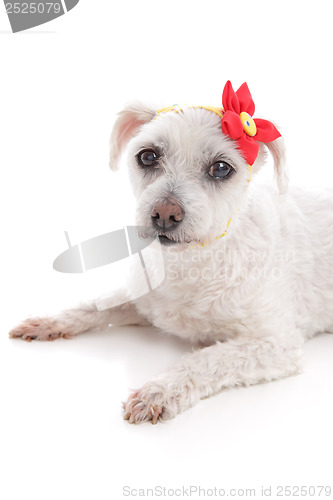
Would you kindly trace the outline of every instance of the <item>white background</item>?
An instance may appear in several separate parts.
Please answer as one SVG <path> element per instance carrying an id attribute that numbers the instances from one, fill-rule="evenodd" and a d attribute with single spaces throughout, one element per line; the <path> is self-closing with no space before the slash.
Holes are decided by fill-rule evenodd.
<path id="1" fill-rule="evenodd" d="M 113 174 L 108 170 L 108 139 L 116 113 L 129 99 L 142 99 L 166 105 L 178 102 L 220 105 L 223 86 L 229 78 L 237 89 L 246 80 L 256 103 L 256 116 L 275 120 L 285 136 L 293 184 L 333 188 L 332 119 L 332 15 L 330 1 L 186 1 L 81 1 L 70 13 L 48 24 L 23 33 L 12 34 L 3 6 L 0 14 L 1 74 L 0 110 L 1 220 L 1 334 L 0 338 L 1 422 L 0 426 L 1 466 L 0 496 L 5 500 L 97 499 L 122 498 L 122 487 L 145 488 L 161 485 L 172 488 L 182 485 L 225 488 L 256 488 L 258 498 L 262 485 L 324 485 L 332 483 L 332 427 L 333 337 L 322 334 L 305 346 L 305 374 L 269 384 L 232 390 L 205 401 L 166 424 L 133 426 L 122 420 L 121 401 L 127 397 L 129 387 L 135 388 L 175 362 L 189 347 L 152 329 L 126 327 L 83 335 L 73 340 L 31 344 L 7 339 L 7 332 L 25 316 L 57 311 L 69 303 L 75 305 L 80 298 L 77 285 L 52 269 L 53 258 L 65 249 L 64 229 L 70 232 L 73 241 L 118 228 L 131 221 L 134 204 L 123 173 Z M 272 181 L 270 166 L 266 177 Z"/>

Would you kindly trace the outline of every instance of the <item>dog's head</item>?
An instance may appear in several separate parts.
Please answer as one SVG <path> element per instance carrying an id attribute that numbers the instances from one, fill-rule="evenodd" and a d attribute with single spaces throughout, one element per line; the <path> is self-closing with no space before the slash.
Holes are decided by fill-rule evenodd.
<path id="1" fill-rule="evenodd" d="M 145 227 L 147 236 L 159 236 L 161 244 L 182 247 L 191 242 L 205 243 L 212 240 L 224 233 L 232 216 L 242 206 L 247 195 L 250 177 L 255 176 L 265 161 L 266 146 L 271 152 L 274 158 L 276 176 L 280 193 L 284 192 L 288 186 L 284 165 L 284 146 L 282 137 L 266 144 L 260 143 L 258 156 L 252 167 L 249 166 L 236 142 L 221 130 L 221 117 L 209 108 L 191 107 L 160 113 L 155 109 L 136 103 L 127 107 L 119 114 L 112 133 L 110 165 L 113 170 L 117 169 L 121 152 L 127 147 L 130 176 L 137 201 L 137 224 Z"/>

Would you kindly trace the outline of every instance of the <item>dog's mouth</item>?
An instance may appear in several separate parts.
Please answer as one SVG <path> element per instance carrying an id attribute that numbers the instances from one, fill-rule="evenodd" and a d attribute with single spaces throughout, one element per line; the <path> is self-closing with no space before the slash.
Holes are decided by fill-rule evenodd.
<path id="1" fill-rule="evenodd" d="M 165 235 L 160 235 L 158 236 L 159 242 L 163 245 L 167 246 L 172 245 L 174 245 L 181 242 L 174 240 L 170 238 Z"/>
<path id="2" fill-rule="evenodd" d="M 157 238 L 161 245 L 166 246 L 179 246 L 179 247 L 188 245 L 189 243 L 193 243 L 193 239 L 186 235 L 182 235 L 182 236 L 174 234 L 166 235 L 165 232 L 158 234 L 158 232 L 153 230 L 149 227 L 145 226 L 141 226 L 139 233 L 140 238 L 144 239 L 148 238 L 155 239 Z"/>

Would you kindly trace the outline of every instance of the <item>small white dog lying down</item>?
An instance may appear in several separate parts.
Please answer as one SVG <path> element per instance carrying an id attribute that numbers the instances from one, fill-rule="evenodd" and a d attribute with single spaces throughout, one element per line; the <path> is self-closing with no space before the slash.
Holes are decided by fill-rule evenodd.
<path id="1" fill-rule="evenodd" d="M 333 332 L 333 195 L 328 191 L 316 194 L 295 189 L 287 190 L 284 144 L 277 129 L 268 121 L 253 119 L 254 104 L 246 83 L 235 93 L 229 81 L 223 91 L 223 108 L 192 106 L 176 106 L 157 111 L 137 103 L 126 107 L 118 116 L 111 138 L 111 168 L 116 169 L 121 152 L 127 147 L 129 169 L 137 201 L 137 224 L 146 227 L 147 235 L 159 237 L 165 260 L 166 277 L 162 285 L 137 300 L 126 302 L 126 294 L 116 299 L 123 305 L 99 311 L 95 302 L 62 313 L 54 317 L 28 319 L 9 333 L 12 338 L 50 340 L 60 337 L 68 338 L 92 328 L 114 325 L 152 325 L 191 341 L 197 347 L 168 371 L 154 378 L 132 394 L 124 405 L 126 419 L 133 423 L 170 419 L 193 405 L 199 400 L 231 387 L 269 381 L 297 373 L 301 370 L 303 342 L 318 332 Z M 256 186 L 255 176 L 265 163 L 268 148 L 273 157 L 279 194 L 271 187 Z"/>

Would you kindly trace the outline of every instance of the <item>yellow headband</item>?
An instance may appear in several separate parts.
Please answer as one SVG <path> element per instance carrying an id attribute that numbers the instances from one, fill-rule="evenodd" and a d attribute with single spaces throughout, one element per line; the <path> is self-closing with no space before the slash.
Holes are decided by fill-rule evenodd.
<path id="1" fill-rule="evenodd" d="M 185 108 L 189 108 L 204 109 L 212 112 L 219 116 L 221 120 L 223 118 L 224 112 L 222 108 L 211 106 L 205 106 L 187 105 L 181 106 L 176 104 L 174 105 L 159 109 L 157 112 L 157 116 L 158 115 L 164 114 L 170 111 L 172 111 L 178 113 L 183 112 L 184 107 Z"/>

